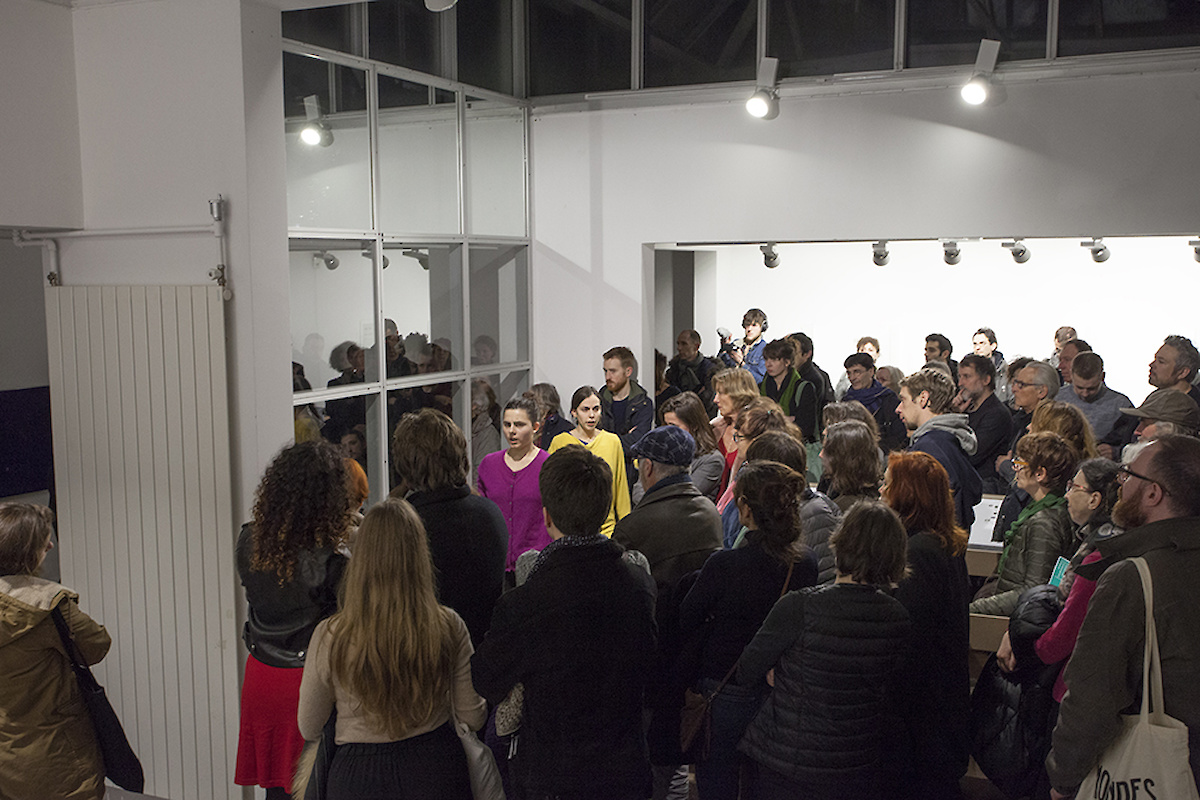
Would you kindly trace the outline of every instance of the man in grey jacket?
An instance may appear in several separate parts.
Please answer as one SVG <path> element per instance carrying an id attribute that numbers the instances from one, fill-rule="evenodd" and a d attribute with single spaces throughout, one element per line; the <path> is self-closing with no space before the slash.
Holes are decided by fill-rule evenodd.
<path id="1" fill-rule="evenodd" d="M 975 518 L 973 509 L 982 497 L 982 482 L 980 476 L 968 459 L 977 450 L 977 439 L 968 422 L 967 414 L 949 412 L 951 402 L 956 392 L 955 386 L 949 377 L 938 369 L 924 368 L 901 381 L 899 415 L 911 433 L 909 450 L 929 453 L 942 464 L 949 476 L 958 524 L 969 530 Z"/>
<path id="2" fill-rule="evenodd" d="M 1126 534 L 1099 542 L 1100 561 L 1078 567 L 1077 575 L 1098 581 L 1064 677 L 1069 690 L 1062 703 L 1046 765 L 1055 798 L 1070 798 L 1125 727 L 1125 716 L 1138 710 L 1141 694 L 1145 628 L 1144 598 L 1139 572 L 1128 559 L 1138 556 L 1145 558 L 1152 576 L 1154 613 L 1161 658 L 1165 713 L 1189 727 L 1190 768 L 1194 779 L 1200 787 L 1200 682 L 1195 679 L 1200 660 L 1200 615 L 1195 613 L 1195 582 L 1200 568 L 1200 440 L 1169 434 L 1149 444 L 1123 471 L 1120 499 L 1113 510 L 1113 522 L 1126 528 Z"/>

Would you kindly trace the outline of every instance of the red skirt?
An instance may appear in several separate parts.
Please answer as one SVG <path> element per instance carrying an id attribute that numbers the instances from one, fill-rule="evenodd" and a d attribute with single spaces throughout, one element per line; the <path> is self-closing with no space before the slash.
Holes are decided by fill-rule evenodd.
<path id="1" fill-rule="evenodd" d="M 248 655 L 241 699 L 240 729 L 234 783 L 245 786 L 282 787 L 290 792 L 294 769 L 304 743 L 297 724 L 298 701 L 303 669 L 270 667 Z"/>

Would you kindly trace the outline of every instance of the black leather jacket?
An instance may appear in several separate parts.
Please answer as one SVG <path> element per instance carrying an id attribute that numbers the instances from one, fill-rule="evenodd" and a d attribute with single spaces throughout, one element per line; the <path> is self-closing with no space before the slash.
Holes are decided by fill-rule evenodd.
<path id="1" fill-rule="evenodd" d="M 331 549 L 302 552 L 299 556 L 292 580 L 281 584 L 278 576 L 270 572 L 255 571 L 250 568 L 252 549 L 252 526 L 246 523 L 239 534 L 236 549 L 237 568 L 249 605 L 249 611 L 243 634 L 246 646 L 256 659 L 269 666 L 287 668 L 302 668 L 312 633 L 318 623 L 337 610 L 337 589 L 347 562 L 346 557 Z"/>

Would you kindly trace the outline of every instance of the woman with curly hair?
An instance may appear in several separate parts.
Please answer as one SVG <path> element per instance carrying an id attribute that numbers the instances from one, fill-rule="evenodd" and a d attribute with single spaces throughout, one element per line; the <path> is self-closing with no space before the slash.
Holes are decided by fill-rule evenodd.
<path id="1" fill-rule="evenodd" d="M 816 584 L 818 572 L 817 555 L 801 541 L 802 498 L 807 488 L 802 474 L 779 462 L 763 460 L 750 462 L 739 476 L 734 501 L 747 532 L 742 547 L 715 552 L 707 561 L 680 606 L 680 628 L 690 651 L 698 651 L 698 659 L 688 678 L 706 696 L 720 688 L 711 703 L 712 726 L 708 757 L 695 764 L 700 795 L 707 800 L 737 800 L 743 757 L 737 751 L 737 743 L 765 697 L 765 687 L 744 687 L 721 683 L 784 590 L 795 590 Z M 796 450 L 803 456 L 802 444 L 795 443 Z"/>
<path id="2" fill-rule="evenodd" d="M 908 572 L 893 594 L 909 612 L 912 628 L 898 698 L 907 729 L 905 739 L 910 749 L 900 760 L 912 771 L 898 796 L 937 799 L 960 797 L 959 782 L 968 767 L 969 669 L 969 578 L 965 561 L 968 533 L 957 525 L 947 470 L 932 456 L 923 452 L 891 453 L 882 491 L 885 501 L 901 517 L 908 535 L 907 560 Z"/>
<path id="3" fill-rule="evenodd" d="M 236 784 L 265 786 L 269 800 L 288 798 L 293 771 L 304 742 L 296 723 L 301 678 L 310 639 L 318 623 L 337 610 L 337 589 L 348 559 L 338 552 L 352 520 L 346 466 L 339 450 L 326 442 L 304 442 L 284 449 L 268 467 L 257 490 L 252 521 L 243 527 L 236 545 L 237 566 L 250 608 L 242 637 L 250 651 L 245 668 L 235 780 Z"/>
<path id="4" fill-rule="evenodd" d="M 733 464 L 738 452 L 737 443 L 734 436 L 737 417 L 743 407 L 751 400 L 758 396 L 758 388 L 752 376 L 746 369 L 730 368 L 718 372 L 711 378 L 714 395 L 714 403 L 718 410 L 718 414 L 711 422 L 720 452 L 725 459 L 725 464 L 717 496 L 723 495 L 728 487 Z"/>
<path id="5" fill-rule="evenodd" d="M 336 751 L 324 785 L 328 800 L 343 798 L 427 798 L 431 800 L 468 800 L 472 797 L 465 753 L 453 726 L 457 720 L 478 731 L 486 719 L 485 701 L 472 688 L 470 663 L 473 650 L 466 624 L 455 611 L 438 603 L 426 531 L 414 507 L 404 499 L 390 499 L 374 506 L 367 514 L 356 537 L 355 556 L 347 568 L 340 611 L 316 626 L 303 672 L 298 711 L 298 726 L 306 739 L 316 740 L 336 707 Z"/>

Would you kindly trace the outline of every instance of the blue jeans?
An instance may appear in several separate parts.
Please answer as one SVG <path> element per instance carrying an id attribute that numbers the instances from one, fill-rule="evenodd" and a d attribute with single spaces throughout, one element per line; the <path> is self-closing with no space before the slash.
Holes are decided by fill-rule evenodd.
<path id="1" fill-rule="evenodd" d="M 740 774 L 745 757 L 736 749 L 747 726 L 753 719 L 766 696 L 765 692 L 727 683 L 713 699 L 710 707 L 711 721 L 711 735 L 708 759 L 696 764 L 697 787 L 702 800 L 737 800 L 739 794 Z M 717 687 L 719 680 L 704 679 L 699 686 L 703 692 L 710 692 Z"/>

